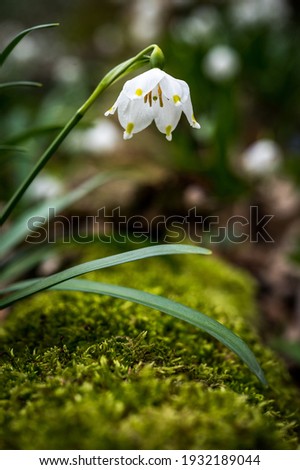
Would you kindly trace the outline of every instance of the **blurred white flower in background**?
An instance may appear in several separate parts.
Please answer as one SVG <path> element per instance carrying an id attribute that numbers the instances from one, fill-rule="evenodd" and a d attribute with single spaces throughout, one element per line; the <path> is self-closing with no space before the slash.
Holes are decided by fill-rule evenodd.
<path id="1" fill-rule="evenodd" d="M 142 45 L 157 39 L 160 34 L 164 24 L 164 14 L 169 2 L 164 2 L 160 0 L 136 0 L 131 2 L 130 19 L 129 29 L 134 45 L 138 40 Z"/>
<path id="2" fill-rule="evenodd" d="M 249 174 L 255 176 L 263 176 L 272 173 L 278 169 L 282 161 L 282 152 L 278 144 L 274 141 L 270 139 L 260 139 L 253 143 L 242 153 L 241 158 L 241 162 L 244 170 Z"/>
<path id="3" fill-rule="evenodd" d="M 229 80 L 235 77 L 240 69 L 240 60 L 238 55 L 236 51 L 232 48 L 226 45 L 217 45 L 210 49 L 206 55 L 203 60 L 203 70 L 206 75 L 214 81 L 219 82 Z"/>
<path id="4" fill-rule="evenodd" d="M 16 46 L 13 50 L 11 54 L 11 59 L 19 63 L 25 63 L 34 61 L 39 59 L 42 55 L 42 51 L 39 43 L 37 39 L 32 36 L 27 36 L 22 39 L 21 43 Z"/>
<path id="5" fill-rule="evenodd" d="M 83 64 L 81 60 L 74 56 L 64 56 L 57 59 L 53 65 L 53 71 L 52 71 L 54 79 L 58 81 L 63 83 L 70 84 L 78 82 L 83 79 L 84 75 L 84 68 Z"/>
<path id="6" fill-rule="evenodd" d="M 216 8 L 212 6 L 201 6 L 192 11 L 191 15 L 176 23 L 175 24 L 172 29 L 172 33 L 175 40 L 178 38 L 188 44 L 199 44 L 200 42 L 210 38 L 216 31 L 220 25 L 221 21 L 220 14 Z"/>
<path id="7" fill-rule="evenodd" d="M 121 139 L 118 131 L 114 123 L 103 119 L 96 120 L 91 128 L 84 130 L 77 130 L 70 135 L 68 142 L 68 149 L 73 152 L 95 154 L 108 153 L 114 151 L 119 144 Z"/>
<path id="8" fill-rule="evenodd" d="M 271 26 L 282 25 L 287 21 L 290 15 L 290 8 L 286 0 L 232 0 L 229 9 L 229 13 L 232 20 L 235 25 L 243 27 L 247 26 L 251 26 L 259 24 L 269 23 Z"/>
<path id="9" fill-rule="evenodd" d="M 45 173 L 40 175 L 34 179 L 27 194 L 27 197 L 33 200 L 37 201 L 43 199 L 53 198 L 62 194 L 63 186 L 59 179 L 55 177 L 50 174 Z"/>
<path id="10" fill-rule="evenodd" d="M 116 127 L 113 123 L 103 119 L 96 121 L 93 127 L 85 131 L 82 137 L 82 144 L 83 150 L 87 151 L 91 153 L 106 152 L 110 152 L 114 150 L 120 141 L 119 133 Z"/>

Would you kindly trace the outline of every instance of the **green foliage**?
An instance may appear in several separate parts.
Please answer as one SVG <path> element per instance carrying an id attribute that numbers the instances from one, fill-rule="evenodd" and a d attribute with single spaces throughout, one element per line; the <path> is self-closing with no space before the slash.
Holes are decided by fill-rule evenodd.
<path id="1" fill-rule="evenodd" d="M 258 342 L 253 281 L 247 276 L 216 260 L 187 256 L 144 260 L 133 264 L 122 265 L 104 272 L 89 274 L 89 279 L 129 285 L 156 294 L 161 294 L 206 312 L 244 338 L 252 348 L 266 372 L 270 387 L 266 390 L 232 352 L 206 334 L 192 326 L 156 311 L 110 297 L 79 293 L 51 292 L 40 294 L 15 306 L 1 329 L 0 432 L 1 447 L 7 449 L 150 449 L 193 448 L 216 449 L 274 449 L 297 448 L 297 424 L 299 400 L 282 365 L 271 352 Z M 85 260 L 97 256 L 104 250 L 98 246 L 85 249 Z"/>
<path id="2" fill-rule="evenodd" d="M 206 315 L 162 296 L 147 293 L 142 290 L 129 288 L 117 285 L 97 282 L 89 280 L 76 280 L 72 278 L 97 270 L 151 257 L 169 254 L 210 254 L 211 252 L 204 248 L 180 244 L 156 245 L 139 249 L 130 250 L 115 256 L 110 256 L 79 264 L 48 277 L 37 280 L 29 280 L 21 282 L 3 289 L 4 292 L 17 291 L 0 301 L 0 307 L 4 308 L 33 294 L 40 292 L 49 288 L 56 290 L 67 290 L 106 295 L 137 303 L 147 307 L 153 308 L 187 322 L 201 329 L 220 341 L 239 356 L 264 385 L 268 385 L 264 375 L 253 353 L 241 339 L 220 323 Z"/>
<path id="3" fill-rule="evenodd" d="M 0 85 L 0 89 L 12 87 L 17 86 L 25 86 L 38 87 L 38 88 L 42 86 L 43 85 L 38 82 L 24 81 L 17 81 L 13 82 L 8 82 L 1 84 Z"/>
<path id="4" fill-rule="evenodd" d="M 11 41 L 0 54 L 0 67 L 4 62 L 13 50 L 26 35 L 35 30 L 54 27 L 60 25 L 57 23 L 49 23 L 51 24 L 47 24 L 35 26 L 27 29 L 21 32 L 12 40 Z"/>
<path id="5" fill-rule="evenodd" d="M 81 199 L 89 193 L 108 181 L 116 177 L 116 173 L 114 174 L 106 172 L 102 172 L 101 174 L 96 175 L 78 187 L 72 190 L 70 190 L 65 194 L 38 204 L 24 212 L 15 220 L 8 230 L 2 234 L 1 240 L 0 255 L 3 256 L 27 237 L 30 231 L 27 222 L 36 217 L 34 222 L 35 228 L 42 226 L 47 222 L 51 212 L 49 208 L 53 208 L 55 213 L 61 211 L 71 205 L 78 200 Z"/>

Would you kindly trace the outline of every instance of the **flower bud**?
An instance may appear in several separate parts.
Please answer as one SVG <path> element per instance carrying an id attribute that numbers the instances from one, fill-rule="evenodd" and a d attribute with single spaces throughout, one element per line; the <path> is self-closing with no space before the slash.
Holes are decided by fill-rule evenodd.
<path id="1" fill-rule="evenodd" d="M 153 52 L 151 54 L 150 59 L 150 63 L 152 68 L 157 68 L 162 69 L 164 68 L 165 60 L 164 55 L 161 49 L 156 45 L 154 48 Z"/>

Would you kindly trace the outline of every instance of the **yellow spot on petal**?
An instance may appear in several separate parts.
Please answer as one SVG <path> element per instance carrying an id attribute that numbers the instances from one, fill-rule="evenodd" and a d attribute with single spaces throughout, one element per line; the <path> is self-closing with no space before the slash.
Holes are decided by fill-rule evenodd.
<path id="1" fill-rule="evenodd" d="M 131 139 L 133 135 L 132 132 L 134 128 L 134 124 L 133 122 L 129 122 L 127 125 L 123 135 L 123 138 L 126 140 Z"/>
<path id="2" fill-rule="evenodd" d="M 181 99 L 179 95 L 173 95 L 173 100 L 175 104 L 182 102 L 181 101 Z"/>
<path id="3" fill-rule="evenodd" d="M 142 89 L 138 88 L 137 90 L 136 88 L 135 94 L 138 96 L 142 96 L 143 92 Z"/>
<path id="4" fill-rule="evenodd" d="M 167 125 L 165 129 L 166 133 L 166 136 L 167 140 L 171 140 L 172 138 L 172 134 L 171 136 L 172 131 L 172 127 L 173 126 L 169 125 L 168 126 Z"/>
<path id="5" fill-rule="evenodd" d="M 134 123 L 130 122 L 129 122 L 126 127 L 126 132 L 127 134 L 131 134 L 134 128 Z"/>

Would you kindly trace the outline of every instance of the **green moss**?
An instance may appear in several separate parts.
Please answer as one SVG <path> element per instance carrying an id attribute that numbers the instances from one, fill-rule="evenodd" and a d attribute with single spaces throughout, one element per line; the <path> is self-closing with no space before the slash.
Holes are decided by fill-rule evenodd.
<path id="1" fill-rule="evenodd" d="M 54 292 L 39 294 L 16 305 L 0 330 L 0 375 L 0 446 L 5 449 L 252 449 L 296 449 L 299 445 L 297 436 L 299 399 L 283 366 L 275 355 L 262 345 L 257 333 L 257 323 L 254 282 L 250 277 L 213 257 L 182 256 L 150 259 L 91 274 L 89 278 L 138 288 L 169 297 L 206 313 L 225 324 L 244 339 L 255 353 L 266 374 L 270 387 L 265 389 L 233 353 L 205 333 L 185 323 L 163 314 L 132 303 L 93 294 Z M 90 259 L 104 255 L 103 248 L 94 247 L 86 250 L 85 257 Z"/>

